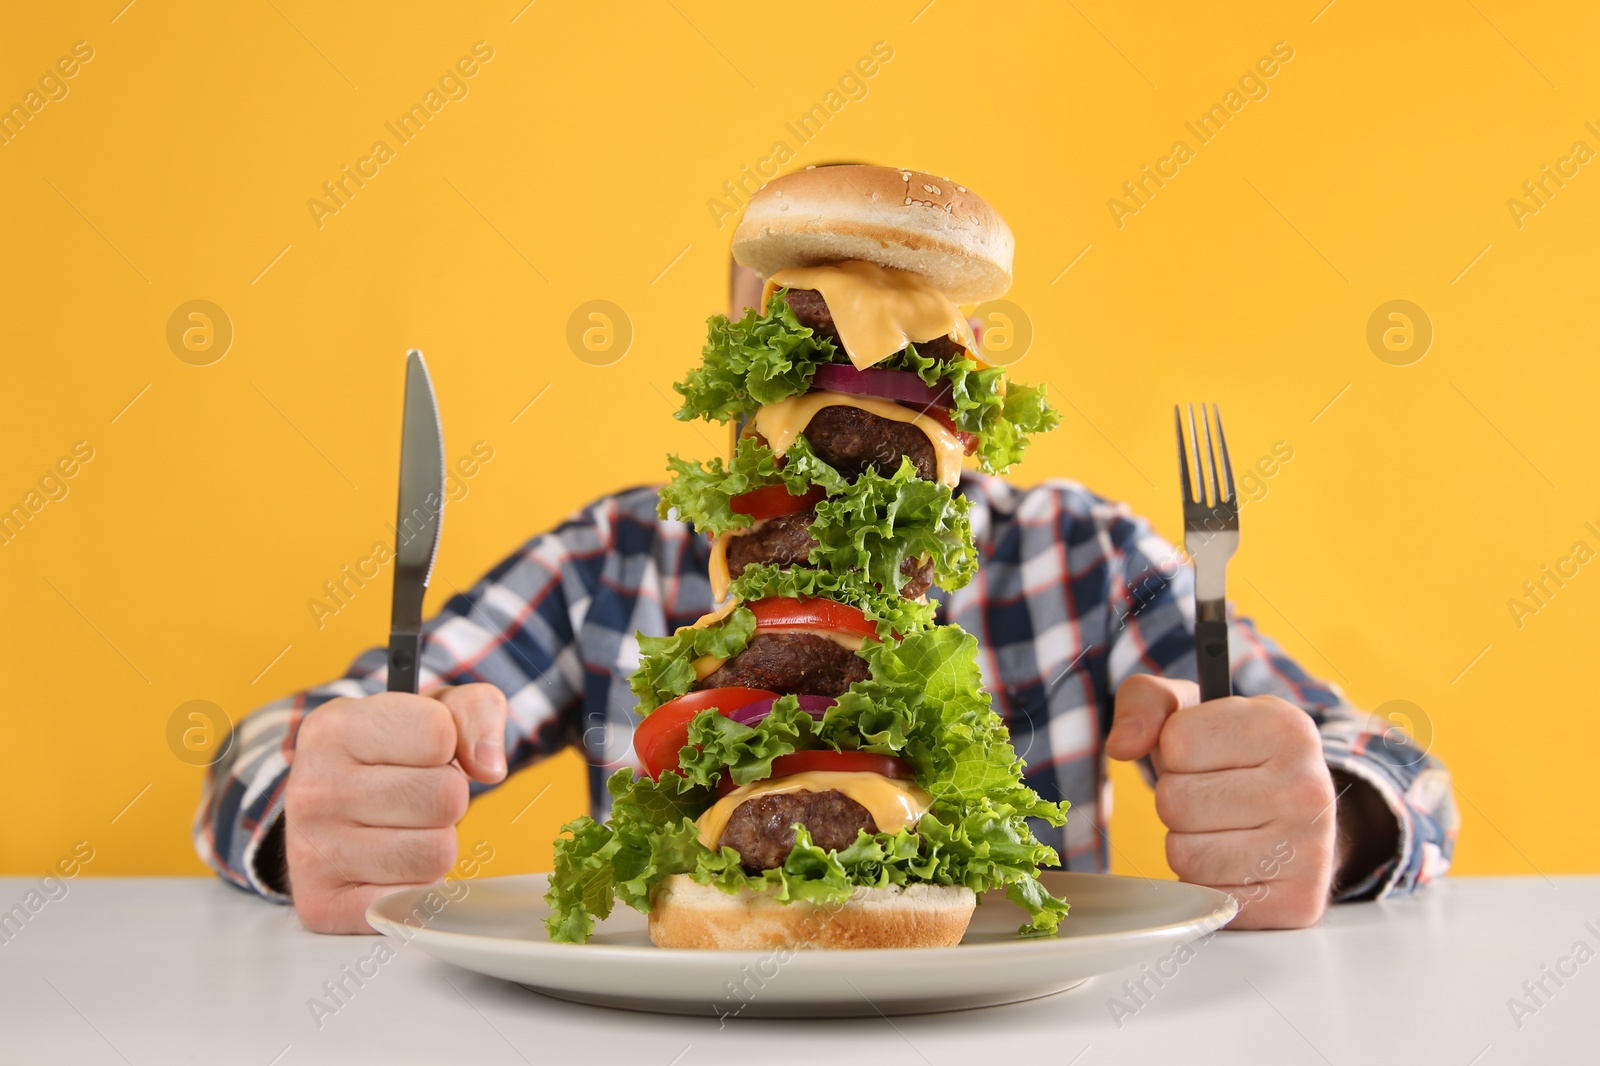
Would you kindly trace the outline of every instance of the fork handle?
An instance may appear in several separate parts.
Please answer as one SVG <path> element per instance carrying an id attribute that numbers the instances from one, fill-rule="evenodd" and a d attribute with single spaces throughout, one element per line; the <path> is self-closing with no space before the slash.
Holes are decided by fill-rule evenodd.
<path id="1" fill-rule="evenodd" d="M 1228 626 L 1225 620 L 1202 620 L 1197 622 L 1195 632 L 1198 673 L 1201 700 L 1206 701 L 1232 696 L 1228 641 Z"/>
<path id="2" fill-rule="evenodd" d="M 387 662 L 388 666 L 387 691 L 417 693 L 419 685 L 420 643 L 420 633 L 413 631 L 392 631 L 390 637 Z"/>

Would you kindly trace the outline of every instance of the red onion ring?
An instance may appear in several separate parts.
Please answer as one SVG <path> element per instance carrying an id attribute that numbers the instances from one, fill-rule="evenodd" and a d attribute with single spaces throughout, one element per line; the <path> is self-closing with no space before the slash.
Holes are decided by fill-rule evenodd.
<path id="1" fill-rule="evenodd" d="M 948 382 L 936 388 L 928 385 L 915 373 L 909 371 L 879 368 L 859 370 L 845 364 L 824 364 L 817 367 L 812 380 L 813 388 L 859 395 L 867 395 L 905 404 L 921 409 L 950 406 L 952 394 Z"/>
<path id="2" fill-rule="evenodd" d="M 777 697 L 759 700 L 742 706 L 726 714 L 731 721 L 744 725 L 753 726 L 768 717 L 778 700 L 785 697 Z M 808 695 L 797 695 L 799 709 L 820 721 L 825 714 L 837 701 L 833 698 Z"/>

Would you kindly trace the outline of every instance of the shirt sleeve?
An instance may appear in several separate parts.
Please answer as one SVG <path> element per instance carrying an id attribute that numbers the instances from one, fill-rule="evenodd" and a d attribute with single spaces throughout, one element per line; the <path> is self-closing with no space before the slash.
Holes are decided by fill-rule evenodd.
<path id="1" fill-rule="evenodd" d="M 1448 771 L 1440 759 L 1396 721 L 1379 718 L 1352 705 L 1337 685 L 1314 677 L 1244 617 L 1235 616 L 1229 607 L 1229 652 L 1234 691 L 1245 696 L 1276 695 L 1307 710 L 1319 728 L 1327 764 L 1373 787 L 1399 823 L 1398 852 L 1358 883 L 1340 886 L 1338 900 L 1400 896 L 1447 872 L 1459 821 Z M 1194 646 L 1194 574 L 1188 559 L 1144 522 L 1120 506 L 1106 528 L 1113 560 L 1108 626 L 1110 695 L 1131 674 L 1143 673 L 1197 680 Z"/>
<path id="2" fill-rule="evenodd" d="M 455 594 L 423 627 L 420 684 L 421 690 L 480 682 L 493 684 L 508 696 L 506 735 L 509 774 L 572 743 L 585 682 L 576 639 L 611 541 L 613 502 L 606 499 L 576 514 L 556 530 L 533 539 L 493 569 L 468 592 Z M 386 650 L 377 647 L 360 655 L 343 678 L 267 704 L 244 717 L 232 731 L 221 756 L 209 768 L 192 833 L 197 853 L 225 880 L 279 902 L 288 902 L 281 869 L 282 830 L 272 832 L 283 810 L 283 793 L 301 721 L 318 707 L 339 697 L 359 698 L 385 690 Z M 473 796 L 492 787 L 474 782 Z"/>

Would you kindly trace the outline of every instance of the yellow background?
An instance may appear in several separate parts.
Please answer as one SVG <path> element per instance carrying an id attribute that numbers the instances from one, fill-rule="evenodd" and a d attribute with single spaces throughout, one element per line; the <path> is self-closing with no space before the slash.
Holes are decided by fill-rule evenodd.
<path id="1" fill-rule="evenodd" d="M 670 384 L 697 358 L 705 316 L 722 307 L 730 226 L 718 229 L 706 202 L 785 139 L 803 164 L 858 157 L 954 175 L 997 205 L 1018 235 L 1014 299 L 1037 331 L 1017 376 L 1050 383 L 1066 417 L 1019 472 L 1021 481 L 1072 476 L 1180 533 L 1170 414 L 1174 401 L 1219 401 L 1241 465 L 1287 441 L 1295 453 L 1248 508 L 1230 589 L 1241 609 L 1364 706 L 1409 699 L 1456 776 L 1464 814 L 1458 874 L 1600 870 L 1591 774 L 1600 728 L 1592 677 L 1600 568 L 1590 563 L 1519 629 L 1506 602 L 1600 523 L 1594 410 L 1600 165 L 1589 163 L 1519 228 L 1506 202 L 1580 140 L 1600 149 L 1600 75 L 1591 59 L 1600 19 L 1589 5 L 1304 3 L 1223 5 L 962 5 L 951 0 L 807 5 L 805 17 L 746 3 L 372 5 L 364 11 L 292 0 L 224 5 L 107 1 L 14 10 L 0 35 L 0 103 L 21 99 L 81 39 L 95 55 L 0 153 L 7 217 L 0 322 L 7 400 L 0 426 L 0 507 L 19 502 L 77 440 L 96 455 L 0 554 L 6 708 L 0 743 L 0 873 L 38 873 L 84 838 L 97 849 L 86 873 L 202 873 L 188 840 L 201 774 L 168 750 L 166 723 L 183 701 L 209 699 L 233 714 L 336 674 L 386 632 L 387 588 L 375 586 L 318 630 L 306 602 L 382 537 L 393 514 L 404 349 L 420 346 L 432 362 L 451 460 L 485 440 L 495 451 L 447 517 L 431 605 L 591 497 L 661 477 L 667 452 L 711 455 L 722 435 L 673 421 Z M 462 835 L 494 841 L 497 873 L 544 868 L 555 827 L 584 805 L 573 756 L 528 772 L 472 809 Z M 593 298 L 625 307 L 635 334 L 627 356 L 609 367 L 580 362 L 565 343 L 567 316 Z M 1365 340 L 1368 316 L 1391 298 L 1422 306 L 1436 333 L 1425 359 L 1405 367 L 1380 362 Z M 211 366 L 186 365 L 167 346 L 168 316 L 194 298 L 216 302 L 234 324 L 232 350 Z M 1116 869 L 1165 871 L 1149 793 L 1120 768 Z M 1295 54 L 1212 143 L 1199 147 L 1186 129 L 1280 40 Z M 385 129 L 481 39 L 495 54 L 409 145 Z M 878 40 L 894 55 L 803 147 L 783 125 L 818 103 Z M 1183 138 L 1197 154 L 1120 230 L 1106 202 Z M 320 229 L 306 202 L 382 138 L 396 156 Z"/>

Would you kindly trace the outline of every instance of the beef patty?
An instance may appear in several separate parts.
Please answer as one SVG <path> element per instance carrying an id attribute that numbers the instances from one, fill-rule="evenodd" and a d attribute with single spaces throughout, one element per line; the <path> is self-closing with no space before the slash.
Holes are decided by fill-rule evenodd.
<path id="1" fill-rule="evenodd" d="M 756 528 L 748 532 L 732 536 L 728 541 L 727 560 L 731 576 L 737 577 L 748 564 L 773 563 L 781 566 L 802 565 L 808 563 L 810 550 L 818 545 L 807 530 L 816 518 L 814 509 L 803 512 L 776 516 L 765 520 Z"/>
<path id="2" fill-rule="evenodd" d="M 757 632 L 744 649 L 696 685 L 700 689 L 734 686 L 768 690 L 782 695 L 799 694 L 833 697 L 841 696 L 853 682 L 866 680 L 870 675 L 867 661 L 829 638 L 812 633 Z"/>
<path id="3" fill-rule="evenodd" d="M 902 457 L 910 457 L 919 478 L 936 480 L 937 466 L 933 445 L 926 434 L 914 424 L 887 419 L 856 407 L 832 406 L 817 411 L 803 432 L 814 453 L 851 481 L 870 468 L 888 478 L 899 469 Z"/>
<path id="4" fill-rule="evenodd" d="M 744 868 L 752 872 L 781 866 L 793 848 L 796 823 L 805 825 L 815 845 L 825 851 L 843 850 L 855 842 L 859 830 L 875 833 L 879 830 L 870 813 L 861 805 L 837 789 L 818 792 L 802 791 L 767 795 L 745 801 L 733 811 L 720 842 L 738 851 Z"/>
<path id="5" fill-rule="evenodd" d="M 782 566 L 804 565 L 809 562 L 809 552 L 818 545 L 807 529 L 815 520 L 815 510 L 778 516 L 766 520 L 755 530 L 730 537 L 727 550 L 727 560 L 731 577 L 737 578 L 747 566 L 768 562 Z M 923 561 L 907 558 L 901 564 L 902 584 L 898 594 L 912 599 L 925 594 L 931 585 L 933 565 L 931 560 Z"/>
<path id="6" fill-rule="evenodd" d="M 842 343 L 831 313 L 821 293 L 817 290 L 803 289 L 790 289 L 787 294 L 787 301 L 801 324 L 810 328 L 819 336 L 827 338 L 842 349 Z M 918 353 L 927 358 L 942 361 L 960 356 L 965 351 L 961 345 L 946 335 L 914 344 Z"/>

